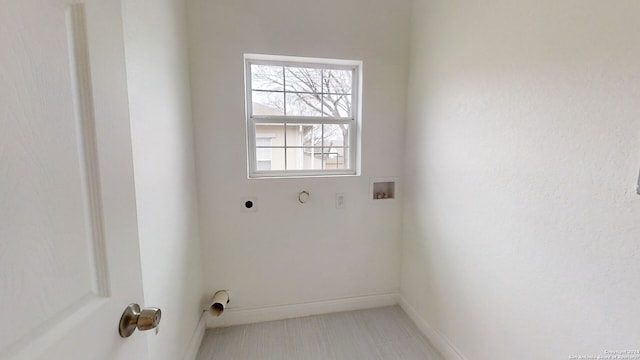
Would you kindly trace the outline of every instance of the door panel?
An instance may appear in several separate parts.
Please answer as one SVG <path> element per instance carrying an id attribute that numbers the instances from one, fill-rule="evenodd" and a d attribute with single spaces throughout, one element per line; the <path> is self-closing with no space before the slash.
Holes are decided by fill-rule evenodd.
<path id="1" fill-rule="evenodd" d="M 0 102 L 0 291 L 0 358 L 37 359 L 83 359 L 90 353 L 92 359 L 125 359 L 136 353 L 135 359 L 146 359 L 145 339 L 140 335 L 123 340 L 118 336 L 117 325 L 121 313 L 128 303 L 142 301 L 139 252 L 137 233 L 120 6 L 118 1 L 108 0 L 67 1 L 55 0 L 1 0 L 0 5 Z"/>

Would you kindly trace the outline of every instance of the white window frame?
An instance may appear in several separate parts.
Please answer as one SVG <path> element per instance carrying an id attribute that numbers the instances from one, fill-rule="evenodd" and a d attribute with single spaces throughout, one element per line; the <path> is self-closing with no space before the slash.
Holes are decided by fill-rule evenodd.
<path id="1" fill-rule="evenodd" d="M 249 179 L 268 178 L 303 177 L 342 176 L 360 176 L 361 135 L 362 127 L 361 119 L 362 99 L 361 95 L 362 83 L 362 61 L 268 55 L 254 54 L 244 54 L 245 68 L 245 102 L 247 145 L 247 171 Z M 301 116 L 269 115 L 253 115 L 251 64 L 262 65 L 309 67 L 324 69 L 352 70 L 352 101 L 351 105 L 352 113 L 350 118 L 336 118 Z M 285 131 L 285 142 L 283 146 L 285 155 L 285 167 L 287 162 L 286 129 L 287 125 L 304 124 L 350 124 L 350 129 L 348 154 L 349 158 L 348 168 L 341 169 L 277 170 L 261 171 L 257 170 L 256 147 L 255 141 L 256 137 L 256 125 L 261 123 L 270 124 L 274 123 L 283 124 Z"/>

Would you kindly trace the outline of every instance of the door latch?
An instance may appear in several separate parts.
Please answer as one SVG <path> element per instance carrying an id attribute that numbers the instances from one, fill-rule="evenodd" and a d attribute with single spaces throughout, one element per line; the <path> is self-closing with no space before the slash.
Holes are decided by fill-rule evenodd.
<path id="1" fill-rule="evenodd" d="M 159 325 L 161 318 L 161 310 L 158 308 L 146 308 L 141 310 L 140 305 L 133 303 L 128 305 L 121 317 L 119 324 L 119 335 L 124 338 L 131 336 L 136 329 L 136 328 L 140 331 L 150 330 L 155 328 Z"/>

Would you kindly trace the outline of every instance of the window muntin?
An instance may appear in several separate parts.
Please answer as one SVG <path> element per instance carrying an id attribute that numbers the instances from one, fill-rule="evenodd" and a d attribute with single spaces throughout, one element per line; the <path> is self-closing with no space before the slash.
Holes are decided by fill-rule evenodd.
<path id="1" fill-rule="evenodd" d="M 246 55 L 246 72 L 247 128 L 249 160 L 248 169 L 250 178 L 300 176 L 357 175 L 359 115 L 360 62 Z M 267 150 L 271 155 L 269 167 L 264 163 Z M 266 134 L 272 134 L 270 145 L 265 145 Z"/>

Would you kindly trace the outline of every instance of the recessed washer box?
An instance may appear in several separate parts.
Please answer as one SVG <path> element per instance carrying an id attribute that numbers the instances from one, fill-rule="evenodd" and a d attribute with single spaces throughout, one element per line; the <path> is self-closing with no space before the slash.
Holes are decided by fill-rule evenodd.
<path id="1" fill-rule="evenodd" d="M 395 200 L 398 196 L 397 177 L 386 177 L 382 178 L 370 178 L 370 190 L 369 194 L 371 201 L 388 201 Z"/>

